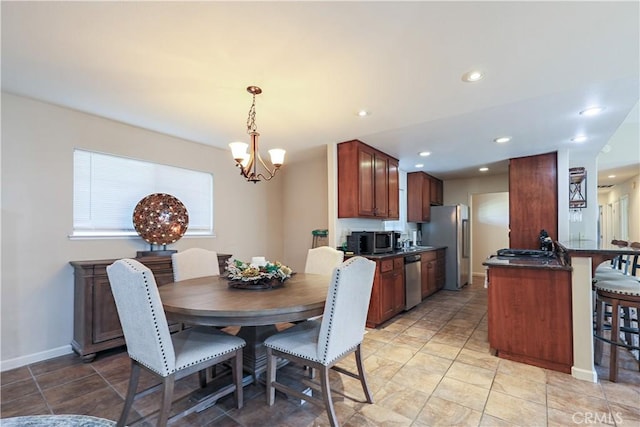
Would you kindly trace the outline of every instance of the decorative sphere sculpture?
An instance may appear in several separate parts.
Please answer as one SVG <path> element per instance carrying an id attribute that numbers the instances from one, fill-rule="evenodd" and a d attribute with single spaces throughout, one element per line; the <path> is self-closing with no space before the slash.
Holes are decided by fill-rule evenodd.
<path id="1" fill-rule="evenodd" d="M 134 226 L 138 234 L 147 242 L 152 245 L 164 245 L 175 242 L 183 236 L 188 227 L 189 219 L 187 210 L 183 203 L 178 199 L 171 195 L 163 193 L 155 193 L 147 196 L 140 200 L 136 206 L 133 213 L 133 220 Z"/>

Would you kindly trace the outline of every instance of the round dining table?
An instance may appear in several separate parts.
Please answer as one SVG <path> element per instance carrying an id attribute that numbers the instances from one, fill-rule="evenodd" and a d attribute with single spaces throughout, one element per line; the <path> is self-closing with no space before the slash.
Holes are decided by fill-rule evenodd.
<path id="1" fill-rule="evenodd" d="M 229 281 L 223 276 L 210 276 L 174 282 L 159 287 L 159 292 L 167 319 L 191 325 L 205 325 L 222 327 L 231 326 L 241 326 L 237 336 L 242 337 L 248 343 L 243 351 L 244 369 L 255 377 L 266 370 L 266 352 L 262 344 L 265 339 L 278 331 L 276 324 L 304 320 L 315 316 L 322 315 L 330 282 L 330 276 L 296 273 L 279 287 L 261 290 L 238 289 L 229 287 Z"/>

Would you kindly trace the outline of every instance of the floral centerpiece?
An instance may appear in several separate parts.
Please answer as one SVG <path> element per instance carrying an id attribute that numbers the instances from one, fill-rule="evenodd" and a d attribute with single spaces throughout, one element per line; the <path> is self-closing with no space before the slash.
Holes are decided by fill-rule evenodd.
<path id="1" fill-rule="evenodd" d="M 261 265 L 252 264 L 236 259 L 232 258 L 227 261 L 226 269 L 230 287 L 246 289 L 267 289 L 282 286 L 285 280 L 291 277 L 292 270 L 286 266 L 277 261 L 274 263 L 268 261 Z"/>

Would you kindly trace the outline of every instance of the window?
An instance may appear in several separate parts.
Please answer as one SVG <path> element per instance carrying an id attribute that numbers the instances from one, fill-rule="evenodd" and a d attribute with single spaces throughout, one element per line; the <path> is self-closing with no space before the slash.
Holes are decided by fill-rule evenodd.
<path id="1" fill-rule="evenodd" d="M 147 195 L 154 193 L 166 193 L 177 197 L 185 206 L 189 215 L 189 225 L 185 235 L 213 235 L 213 178 L 212 174 L 105 154 L 76 149 L 74 153 L 74 162 L 73 237 L 96 237 L 133 236 L 137 235 L 132 220 L 133 211 L 138 202 Z"/>

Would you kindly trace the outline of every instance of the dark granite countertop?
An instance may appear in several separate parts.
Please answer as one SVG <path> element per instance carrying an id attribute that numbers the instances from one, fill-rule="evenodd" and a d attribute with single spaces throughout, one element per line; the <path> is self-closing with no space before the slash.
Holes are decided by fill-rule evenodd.
<path id="1" fill-rule="evenodd" d="M 562 248 L 570 254 L 589 253 L 605 253 L 617 255 L 626 254 L 632 254 L 632 255 L 640 253 L 640 250 L 627 246 L 619 246 L 606 242 L 600 242 L 593 240 L 571 240 L 567 241 L 561 241 L 557 242 Z"/>
<path id="2" fill-rule="evenodd" d="M 533 268 L 561 270 L 572 270 L 571 266 L 567 265 L 563 262 L 562 258 L 558 257 L 551 258 L 547 257 L 542 258 L 522 257 L 517 257 L 511 256 L 507 257 L 499 256 L 493 256 L 486 259 L 482 264 L 490 268 L 495 267 L 522 268 Z"/>
<path id="3" fill-rule="evenodd" d="M 374 260 L 400 256 L 407 256 L 426 252 L 433 251 L 440 249 L 446 249 L 446 246 L 419 246 L 406 250 L 399 250 L 392 252 L 380 254 L 361 254 L 361 256 Z M 355 255 L 345 251 L 345 257 L 351 257 Z"/>

